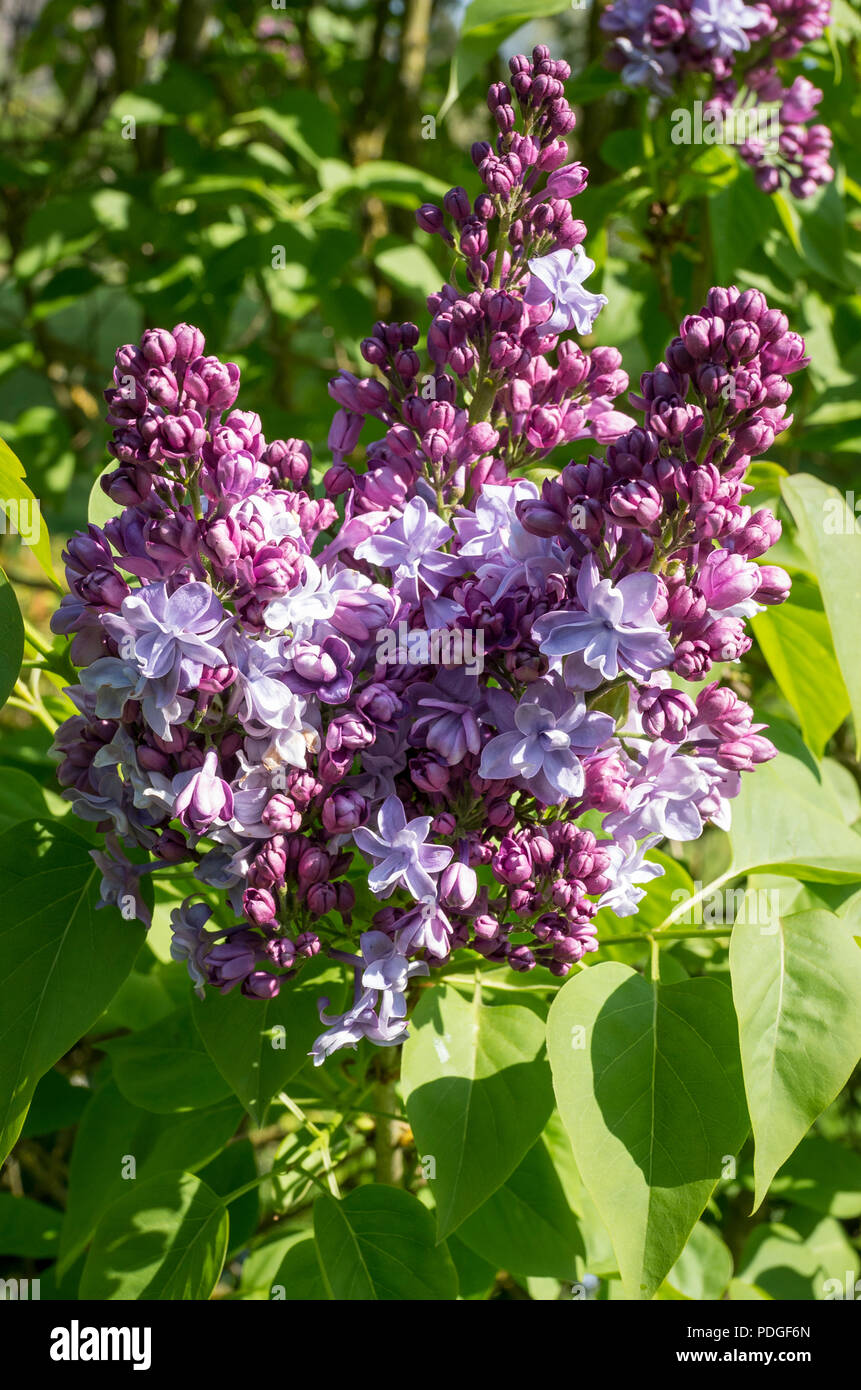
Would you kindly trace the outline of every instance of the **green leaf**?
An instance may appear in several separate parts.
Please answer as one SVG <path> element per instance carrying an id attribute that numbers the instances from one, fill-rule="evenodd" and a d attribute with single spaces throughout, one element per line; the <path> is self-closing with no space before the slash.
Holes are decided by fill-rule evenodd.
<path id="1" fill-rule="evenodd" d="M 29 773 L 13 767 L 0 767 L 0 834 L 12 826 L 27 820 L 59 819 L 71 813 L 71 806 L 52 790 L 44 787 Z"/>
<path id="2" fill-rule="evenodd" d="M 31 821 L 0 835 L 0 1016 L 4 1020 L 0 1056 L 0 1160 L 5 1158 L 18 1136 L 38 1079 L 92 1026 L 130 970 L 144 938 L 141 924 L 125 920 L 114 907 L 97 908 L 99 873 L 89 856 L 89 844 L 60 824 Z"/>
<path id="3" fill-rule="evenodd" d="M 199 1176 L 215 1194 L 225 1200 L 233 1193 L 253 1182 L 259 1177 L 254 1147 L 249 1138 L 241 1138 L 229 1143 L 199 1172 Z M 230 1219 L 230 1232 L 229 1253 L 231 1258 L 244 1247 L 256 1231 L 260 1213 L 260 1193 L 258 1184 L 229 1203 Z"/>
<path id="4" fill-rule="evenodd" d="M 24 631 L 23 622 L 15 593 L 4 571 L 0 568 L 0 707 L 5 704 L 13 690 L 21 669 L 24 650 Z"/>
<path id="5" fill-rule="evenodd" d="M 843 673 L 855 722 L 856 748 L 861 748 L 861 648 L 857 636 L 861 622 L 861 533 L 856 528 L 854 513 L 843 495 L 834 488 L 809 475 L 797 474 L 781 480 L 782 495 L 797 524 L 800 543 L 809 556 L 819 582 L 825 609 L 829 620 L 837 658 Z"/>
<path id="6" fill-rule="evenodd" d="M 100 1300 L 208 1300 L 220 1276 L 227 1248 L 229 1222 L 226 1208 L 208 1186 L 191 1174 L 174 1172 L 140 1182 L 110 1207 L 100 1222 L 82 1274 L 80 1298 Z"/>
<path id="7" fill-rule="evenodd" d="M 293 1243 L 281 1262 L 272 1280 L 271 1295 L 274 1301 L 327 1301 L 331 1298 L 320 1265 L 316 1243 L 313 1238 L 307 1237 Z"/>
<path id="8" fill-rule="evenodd" d="M 47 1072 L 38 1083 L 28 1112 L 21 1131 L 21 1137 L 42 1137 L 77 1124 L 92 1094 L 86 1086 L 72 1084 L 68 1077 L 55 1069 Z"/>
<path id="9" fill-rule="evenodd" d="M 232 118 L 236 125 L 261 123 L 314 168 L 319 168 L 322 160 L 336 157 L 338 152 L 338 129 L 332 114 L 316 93 L 292 85 L 282 91 L 277 103 L 238 114 Z"/>
<path id="10" fill-rule="evenodd" d="M 446 1241 L 457 1272 L 459 1288 L 458 1297 L 462 1300 L 486 1300 L 496 1284 L 497 1267 L 483 1259 L 461 1241 L 457 1235 L 453 1235 Z"/>
<path id="11" fill-rule="evenodd" d="M 341 1201 L 321 1193 L 314 1206 L 314 1232 L 324 1283 L 331 1298 L 342 1300 L 424 1301 L 456 1299 L 457 1275 L 445 1244 L 436 1244 L 433 1216 L 414 1196 L 401 1189 L 373 1184 L 354 1189 Z"/>
<path id="12" fill-rule="evenodd" d="M 755 1209 L 763 1201 L 772 1179 L 821 1112 L 841 1090 L 861 1054 L 861 1017 L 857 1005 L 861 992 L 861 956 L 848 923 L 823 910 L 783 916 L 776 913 L 767 925 L 736 923 L 730 943 L 730 962 L 734 1002 L 739 1022 L 742 1065 L 754 1137 Z"/>
<path id="13" fill-rule="evenodd" d="M 191 1008 L 195 1023 L 213 1063 L 245 1107 L 255 1125 L 261 1127 L 270 1102 L 303 1067 L 320 1028 L 318 1001 L 322 995 L 336 1000 L 343 990 L 342 976 L 328 961 L 320 960 L 304 965 L 295 983 L 285 980 L 278 996 L 270 1000 L 251 1000 L 234 991 L 226 995 L 208 991 L 203 1000 L 195 999 Z"/>
<path id="14" fill-rule="evenodd" d="M 0 1255 L 36 1258 L 49 1258 L 55 1253 L 62 1219 L 61 1213 L 27 1197 L 0 1193 Z"/>
<path id="15" fill-rule="evenodd" d="M 771 1182 L 769 1193 L 771 1198 L 798 1204 L 845 1221 L 861 1216 L 861 1155 L 844 1145 L 832 1142 L 817 1134 L 804 1138 Z"/>
<path id="16" fill-rule="evenodd" d="M 748 1130 L 731 993 L 719 980 L 706 978 L 654 984 L 619 963 L 607 962 L 586 969 L 569 981 L 557 995 L 548 1018 L 548 1046 L 559 1108 L 570 1137 L 580 1174 L 611 1236 L 628 1298 L 652 1298 L 679 1256 L 721 1173 L 722 1160 L 739 1149 Z"/>
<path id="17" fill-rule="evenodd" d="M 277 1301 L 308 1300 L 328 1300 L 330 1296 L 325 1287 L 318 1259 L 315 1241 L 307 1228 L 299 1227 L 255 1247 L 243 1262 L 241 1278 L 242 1297 Z"/>
<path id="18" fill-rule="evenodd" d="M 800 576 L 794 580 L 791 598 L 786 604 L 766 609 L 752 621 L 752 630 L 781 691 L 798 715 L 804 740 L 817 757 L 822 757 L 828 740 L 850 712 L 850 700 L 835 654 L 830 627 L 817 586 Z"/>
<path id="19" fill-rule="evenodd" d="M 740 1279 L 761 1289 L 770 1298 L 780 1300 L 817 1300 L 834 1296 L 834 1285 L 844 1290 L 848 1274 L 851 1287 L 858 1273 L 858 1255 L 847 1240 L 842 1228 L 834 1219 L 795 1209 L 782 1222 L 763 1224 L 754 1230 L 743 1248 L 737 1272 Z M 834 1281 L 831 1289 L 826 1285 L 829 1280 Z"/>
<path id="20" fill-rule="evenodd" d="M 38 518 L 38 537 L 33 543 L 27 540 L 38 563 L 53 584 L 59 588 L 51 557 L 50 538 L 38 501 L 25 481 L 25 468 L 7 443 L 0 438 L 0 507 L 15 524 L 19 517 L 25 516 L 31 520 Z"/>
<path id="21" fill-rule="evenodd" d="M 841 805 L 818 765 L 795 730 L 785 722 L 771 718 L 766 734 L 779 749 L 779 757 L 756 768 L 755 774 L 743 775 L 740 795 L 732 802 L 732 859 L 731 874 L 737 875 L 754 870 L 776 872 L 806 881 L 851 882 L 861 879 L 861 838 L 844 824 Z"/>
<path id="22" fill-rule="evenodd" d="M 379 251 L 375 256 L 375 264 L 382 275 L 402 291 L 414 297 L 420 295 L 425 297 L 438 291 L 441 283 L 440 272 L 428 255 L 421 247 L 411 244 L 401 244 Z"/>
<path id="23" fill-rule="evenodd" d="M 714 1227 L 698 1221 L 683 1251 L 667 1276 L 666 1284 L 685 1298 L 696 1301 L 714 1301 L 720 1299 L 729 1285 L 733 1271 L 733 1255 Z"/>
<path id="24" fill-rule="evenodd" d="M 433 1157 L 436 1172 L 431 1182 L 437 1208 L 440 1239 L 448 1235 L 504 1183 L 536 1141 L 553 1108 L 551 1079 L 544 1055 L 544 1024 L 542 1018 L 526 1005 L 484 1006 L 476 995 L 470 1003 L 446 985 L 424 992 L 412 1016 L 410 1036 L 403 1048 L 402 1083 L 408 1117 L 422 1158 Z"/>
<path id="25" fill-rule="evenodd" d="M 178 1115 L 157 1115 L 130 1104 L 111 1078 L 92 1097 L 80 1123 L 70 1163 L 67 1210 L 61 1237 L 59 1266 L 61 1273 L 68 1269 L 88 1243 L 104 1210 L 129 1190 L 129 1184 L 178 1169 L 194 1172 L 215 1157 L 235 1132 L 241 1118 L 241 1108 L 233 1098 L 208 1110 L 197 1110 Z"/>
<path id="26" fill-rule="evenodd" d="M 195 1027 L 188 1007 L 184 1006 L 142 1031 L 104 1043 L 104 1048 L 112 1058 L 114 1077 L 124 1096 L 134 1105 L 159 1113 L 172 1113 L 208 1107 L 224 1099 L 232 1090 L 214 1065 Z"/>
<path id="27" fill-rule="evenodd" d="M 437 119 L 443 120 L 469 82 L 476 76 L 508 36 L 533 19 L 560 13 L 570 8 L 571 0 L 472 0 L 465 11 L 458 41 L 452 61 L 448 91 Z"/>
<path id="28" fill-rule="evenodd" d="M 577 1280 L 577 1259 L 586 1253 L 577 1220 L 569 1205 L 549 1152 L 543 1141 L 539 1140 L 501 1187 L 471 1216 L 458 1228 L 458 1238 L 497 1269 L 515 1270 L 521 1276 L 551 1276 L 561 1280 Z"/>

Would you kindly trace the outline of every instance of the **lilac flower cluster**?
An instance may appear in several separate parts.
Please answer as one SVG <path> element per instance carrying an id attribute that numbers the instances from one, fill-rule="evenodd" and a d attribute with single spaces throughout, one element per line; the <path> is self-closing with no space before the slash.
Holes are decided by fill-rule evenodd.
<path id="1" fill-rule="evenodd" d="M 739 154 L 753 167 L 758 188 L 770 194 L 786 183 L 797 198 L 806 198 L 835 176 L 829 160 L 833 140 L 827 126 L 813 122 L 823 94 L 807 78 L 797 75 L 788 87 L 777 66 L 823 35 L 830 19 L 830 0 L 763 0 L 750 6 L 741 0 L 676 0 L 675 4 L 654 0 L 614 0 L 601 16 L 601 25 L 613 40 L 607 60 L 631 87 L 645 87 L 658 97 L 683 99 L 706 95 L 706 109 L 722 116 L 733 110 L 762 117 L 739 146 Z M 776 129 L 772 140 L 769 116 L 773 113 Z"/>
<path id="2" fill-rule="evenodd" d="M 586 179 L 565 169 L 564 133 L 573 121 L 560 93 L 563 68 L 542 48 L 511 61 L 519 117 L 506 88 L 490 90 L 500 138 L 479 163 L 486 189 L 467 218 L 463 189 L 448 194 L 445 207 L 458 225 L 468 284 L 431 295 L 424 364 L 416 324 L 379 322 L 361 348 L 375 375 L 334 379 L 331 463 L 318 498 L 307 489 L 311 452 L 300 440 L 265 440 L 259 416 L 237 409 L 239 370 L 207 354 L 197 329 L 151 330 L 118 352 L 108 403 L 116 468 L 102 482 L 119 515 L 72 537 L 65 553 L 69 586 L 53 628 L 70 635 L 81 682 L 69 692 L 78 711 L 58 732 L 59 778 L 77 813 L 106 832 L 106 852 L 97 852 L 104 901 L 131 902 L 146 920 L 142 876 L 179 865 L 202 885 L 173 912 L 173 956 L 185 961 L 194 984 L 269 999 L 320 951 L 354 971 L 354 1002 L 341 1015 L 324 1012 L 314 1060 L 364 1039 L 383 1046 L 404 1039 L 411 983 L 465 948 L 522 972 L 541 965 L 560 978 L 596 946 L 598 909 L 631 915 L 661 866 L 646 856 L 661 839 L 693 840 L 708 823 L 725 826 L 742 773 L 775 754 L 747 706 L 717 680 L 690 694 L 683 687 L 746 652 L 745 618 L 788 595 L 788 576 L 758 561 L 781 531 L 772 513 L 744 505 L 746 467 L 787 426 L 788 374 L 805 365 L 802 342 L 757 291 L 713 290 L 630 400 L 640 422 L 612 405 L 629 383 L 612 349 L 585 350 L 567 334 L 588 330 L 603 301 L 583 288 L 585 261 L 569 206 Z M 385 655 L 397 631 L 473 638 L 480 666 Z M 560 445 L 584 438 L 601 451 L 537 484 L 523 474 Z M 358 442 L 369 418 L 385 427 L 358 461 Z M 357 895 L 380 903 L 353 933 Z M 482 221 L 485 239 L 463 242 L 468 217 Z"/>

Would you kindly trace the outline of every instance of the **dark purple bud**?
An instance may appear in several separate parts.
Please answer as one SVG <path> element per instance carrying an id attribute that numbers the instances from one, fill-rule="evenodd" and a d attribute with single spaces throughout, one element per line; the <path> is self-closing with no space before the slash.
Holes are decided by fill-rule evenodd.
<path id="1" fill-rule="evenodd" d="M 177 344 L 173 334 L 163 329 L 149 329 L 144 332 L 140 341 L 141 354 L 150 365 L 157 367 L 169 366 L 173 361 L 177 353 Z"/>

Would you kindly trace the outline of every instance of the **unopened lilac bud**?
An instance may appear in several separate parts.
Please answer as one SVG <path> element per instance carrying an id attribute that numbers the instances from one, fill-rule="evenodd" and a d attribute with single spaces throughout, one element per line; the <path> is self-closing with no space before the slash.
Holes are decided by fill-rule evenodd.
<path id="1" fill-rule="evenodd" d="M 261 822 L 274 832 L 281 834 L 298 831 L 301 826 L 302 816 L 291 797 L 279 793 L 272 797 L 264 808 L 261 817 Z"/>
<path id="2" fill-rule="evenodd" d="M 322 916 L 336 909 L 338 902 L 336 888 L 332 883 L 314 883 L 308 890 L 305 900 L 309 910 L 314 916 Z"/>
<path id="3" fill-rule="evenodd" d="M 573 198 L 579 194 L 585 189 L 588 179 L 588 171 L 582 164 L 576 163 L 563 166 L 554 170 L 548 175 L 547 184 L 548 191 L 555 197 L 562 198 Z"/>
<path id="4" fill-rule="evenodd" d="M 328 447 L 334 454 L 345 455 L 351 453 L 357 444 L 362 431 L 364 421 L 361 415 L 351 413 L 343 409 L 339 409 L 333 418 L 328 435 Z"/>
<path id="5" fill-rule="evenodd" d="M 441 897 L 447 905 L 456 910 L 464 910 L 470 907 L 476 898 L 478 887 L 476 871 L 467 864 L 455 861 L 448 865 L 442 872 L 439 883 Z"/>
<path id="6" fill-rule="evenodd" d="M 180 323 L 174 327 L 172 334 L 175 346 L 174 351 L 175 358 L 178 362 L 187 363 L 203 356 L 205 345 L 204 335 L 199 329 L 186 323 Z"/>
<path id="7" fill-rule="evenodd" d="M 275 920 L 277 909 L 276 901 L 272 893 L 266 889 L 260 888 L 247 888 L 243 896 L 243 912 L 255 926 L 264 926 Z"/>
<path id="8" fill-rule="evenodd" d="M 347 833 L 364 824 L 368 816 L 369 804 L 366 798 L 354 791 L 341 791 L 332 794 L 324 801 L 321 812 L 322 823 L 327 833 L 331 835 Z"/>
<path id="9" fill-rule="evenodd" d="M 433 204 L 424 204 L 415 212 L 416 220 L 420 229 L 430 234 L 442 234 L 450 239 L 450 235 L 447 231 L 443 214 L 440 208 Z"/>
<path id="10" fill-rule="evenodd" d="M 233 794 L 228 784 L 217 775 L 218 756 L 214 748 L 209 748 L 202 764 L 185 782 L 174 801 L 173 816 L 179 819 L 183 825 L 199 834 L 204 834 L 214 822 L 228 822 L 233 814 Z"/>
<path id="11" fill-rule="evenodd" d="M 500 931 L 500 924 L 497 918 L 489 914 L 480 914 L 472 920 L 472 929 L 476 938 L 481 941 L 490 941 L 496 939 Z"/>
<path id="12" fill-rule="evenodd" d="M 298 879 L 300 891 L 304 891 L 314 883 L 328 880 L 331 867 L 331 857 L 322 847 L 312 845 L 303 851 L 298 861 Z"/>
<path id="13" fill-rule="evenodd" d="M 148 363 L 157 367 L 169 366 L 173 361 L 177 353 L 177 344 L 173 335 L 165 329 L 151 329 L 145 331 L 140 342 L 141 353 Z"/>
<path id="14" fill-rule="evenodd" d="M 759 586 L 756 591 L 755 597 L 758 602 L 771 606 L 777 605 L 785 602 L 789 595 L 791 587 L 791 579 L 787 572 L 779 566 L 769 565 L 758 566 L 759 576 Z"/>
<path id="15" fill-rule="evenodd" d="M 681 742 L 697 712 L 696 706 L 691 698 L 682 692 L 654 687 L 645 687 L 638 692 L 638 707 L 644 730 L 653 738 L 662 738 L 671 743 Z"/>
<path id="16" fill-rule="evenodd" d="M 463 187 L 458 186 L 449 190 L 443 200 L 445 210 L 459 226 L 464 221 L 472 215 L 472 209 L 468 195 Z"/>
<path id="17" fill-rule="evenodd" d="M 222 411 L 233 405 L 238 394 L 240 372 L 236 364 L 222 362 L 215 356 L 201 357 L 195 359 L 188 367 L 183 382 L 184 391 L 206 409 Z"/>

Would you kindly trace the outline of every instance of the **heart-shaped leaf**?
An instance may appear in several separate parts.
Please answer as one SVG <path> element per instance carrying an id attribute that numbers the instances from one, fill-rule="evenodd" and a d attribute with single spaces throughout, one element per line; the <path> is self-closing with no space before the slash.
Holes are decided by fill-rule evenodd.
<path id="1" fill-rule="evenodd" d="M 551 1007 L 548 1023 L 548 1045 L 559 1109 L 570 1137 L 580 1174 L 611 1236 L 628 1298 L 651 1298 L 677 1260 L 716 1183 L 727 1156 L 737 1154 L 748 1130 L 732 996 L 725 985 L 714 979 L 690 979 L 667 984 L 648 981 L 622 964 L 607 961 L 582 971 L 564 986 Z"/>
<path id="2" fill-rule="evenodd" d="M 550 1072 L 544 1057 L 545 1031 L 541 1016 L 525 1005 L 488 1006 L 476 995 L 470 1003 L 451 987 L 439 986 L 424 993 L 412 1017 L 410 1037 L 403 1048 L 402 1080 L 407 1113 L 423 1159 L 433 1159 L 429 1169 L 437 1209 L 440 1238 L 444 1238 L 503 1184 L 535 1142 L 554 1107 Z"/>

